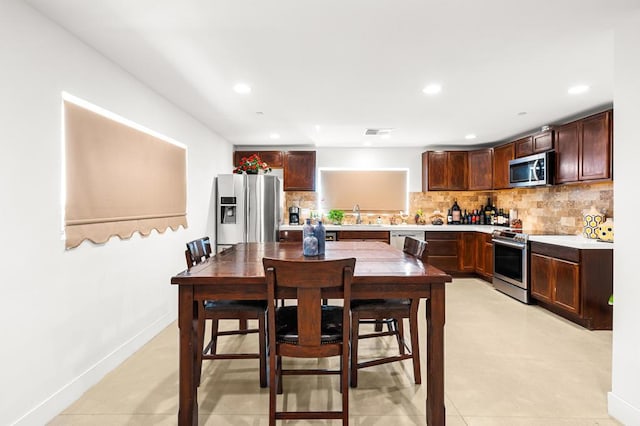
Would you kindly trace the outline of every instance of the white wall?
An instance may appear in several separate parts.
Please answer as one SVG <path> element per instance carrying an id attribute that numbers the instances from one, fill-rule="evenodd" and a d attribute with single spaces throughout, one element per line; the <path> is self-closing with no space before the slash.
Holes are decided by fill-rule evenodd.
<path id="1" fill-rule="evenodd" d="M 640 210 L 640 198 L 638 194 L 638 158 L 640 158 L 640 135 L 638 128 L 640 113 L 640 56 L 637 51 L 640 44 L 640 13 L 637 13 L 617 29 L 615 35 L 614 154 L 614 190 L 615 234 L 616 248 L 614 254 L 614 307 L 612 367 L 612 390 L 608 395 L 609 413 L 626 425 L 640 425 L 640 280 L 638 276 L 638 244 L 640 240 L 640 230 L 638 226 L 637 217 Z"/>
<path id="2" fill-rule="evenodd" d="M 169 282 L 172 275 L 184 268 L 184 242 L 212 232 L 208 222 L 213 176 L 230 171 L 232 146 L 65 31 L 18 0 L 2 0 L 0 8 L 0 178 L 2 241 L 0 248 L 1 293 L 0 298 L 1 349 L 0 376 L 0 424 L 43 424 L 64 409 L 104 375 L 175 319 L 177 312 L 177 291 Z M 121 241 L 117 238 L 99 246 L 84 242 L 78 249 L 65 251 L 61 235 L 61 91 L 68 92 L 181 142 L 188 146 L 188 228 Z"/>

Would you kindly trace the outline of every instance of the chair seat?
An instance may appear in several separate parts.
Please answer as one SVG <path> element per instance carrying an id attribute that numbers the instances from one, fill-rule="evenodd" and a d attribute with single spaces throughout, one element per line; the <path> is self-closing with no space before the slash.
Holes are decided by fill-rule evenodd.
<path id="1" fill-rule="evenodd" d="M 224 301 L 220 300 L 207 300 L 204 304 L 205 310 L 226 311 L 235 311 L 240 310 L 254 312 L 257 314 L 261 314 L 265 312 L 267 308 L 267 304 L 266 301 L 242 300 L 228 300 Z"/>
<path id="2" fill-rule="evenodd" d="M 411 299 L 372 299 L 370 300 L 352 300 L 351 305 L 351 311 L 362 311 L 360 310 L 373 311 L 378 310 L 383 311 L 387 311 L 390 309 L 409 309 L 411 304 Z"/>
<path id="3" fill-rule="evenodd" d="M 326 305 L 322 305 L 321 309 L 321 344 L 339 343 L 342 339 L 342 324 L 343 308 L 339 306 Z M 298 329 L 297 306 L 285 306 L 277 309 L 276 314 L 276 341 L 279 343 L 298 344 Z"/>

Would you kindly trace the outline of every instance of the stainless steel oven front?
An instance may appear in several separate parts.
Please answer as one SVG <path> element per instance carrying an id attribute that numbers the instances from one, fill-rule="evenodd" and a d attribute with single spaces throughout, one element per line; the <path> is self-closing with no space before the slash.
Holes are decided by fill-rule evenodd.
<path id="1" fill-rule="evenodd" d="M 524 303 L 530 303 L 530 292 L 528 287 L 527 268 L 527 236 L 523 234 L 517 234 L 501 231 L 495 231 L 493 240 L 494 262 L 493 284 L 496 289 Z M 495 235 L 499 233 L 504 235 Z"/>

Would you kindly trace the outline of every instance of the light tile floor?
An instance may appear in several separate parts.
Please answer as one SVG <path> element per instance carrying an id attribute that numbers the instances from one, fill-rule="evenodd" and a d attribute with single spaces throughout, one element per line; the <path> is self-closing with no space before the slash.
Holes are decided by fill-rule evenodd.
<path id="1" fill-rule="evenodd" d="M 620 425 L 607 415 L 607 393 L 610 389 L 611 349 L 611 331 L 589 331 L 535 306 L 524 305 L 496 291 L 486 282 L 476 279 L 457 279 L 447 286 L 447 301 L 445 347 L 445 388 L 448 425 L 490 426 L 559 426 Z M 177 423 L 178 365 L 178 331 L 175 322 L 84 394 L 80 399 L 51 421 L 50 425 L 173 425 Z M 251 360 L 205 362 L 199 396 L 200 425 L 268 425 L 268 390 L 258 388 L 257 361 Z M 350 390 L 350 425 L 420 425 L 425 423 L 425 386 L 413 385 L 410 360 L 361 370 L 359 374 L 359 388 Z M 285 395 L 278 403 L 286 403 L 289 409 L 339 407 L 338 377 L 285 377 Z M 256 335 L 225 337 L 222 350 L 256 350 Z M 368 339 L 361 344 L 362 356 L 395 347 L 392 340 Z M 425 323 L 421 321 L 420 330 L 423 383 L 427 380 L 425 354 Z M 290 421 L 285 424 L 340 424 L 336 422 Z M 425 318 L 422 304 L 420 318 Z"/>

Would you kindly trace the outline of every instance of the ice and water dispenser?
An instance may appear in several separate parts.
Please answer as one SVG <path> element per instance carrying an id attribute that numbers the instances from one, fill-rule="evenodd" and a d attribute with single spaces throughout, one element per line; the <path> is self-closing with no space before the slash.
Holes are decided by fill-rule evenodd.
<path id="1" fill-rule="evenodd" d="M 236 197 L 228 197 L 222 196 L 219 201 L 220 209 L 220 213 L 219 217 L 222 224 L 235 224 L 237 220 L 237 206 Z"/>

